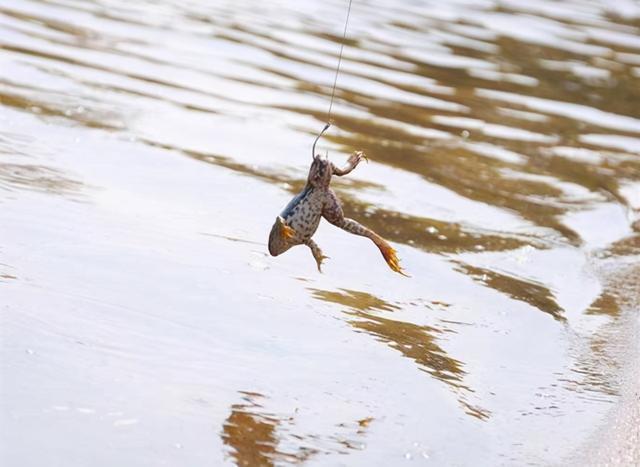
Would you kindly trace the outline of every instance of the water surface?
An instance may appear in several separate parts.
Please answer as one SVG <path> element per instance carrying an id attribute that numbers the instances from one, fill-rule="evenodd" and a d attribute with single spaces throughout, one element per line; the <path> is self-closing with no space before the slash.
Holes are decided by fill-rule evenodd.
<path id="1" fill-rule="evenodd" d="M 354 1 L 333 112 L 334 125 L 319 145 L 339 165 L 355 150 L 364 150 L 371 161 L 334 183 L 347 215 L 383 234 L 397 249 L 410 279 L 391 273 L 372 244 L 323 223 L 315 239 L 330 258 L 320 275 L 308 250 L 300 246 L 275 259 L 267 255 L 266 241 L 273 219 L 305 182 L 313 139 L 326 120 L 347 2 L 163 1 L 4 0 L 0 6 L 0 313 L 1 464 L 22 466 L 59 465 L 396 465 L 405 463 L 444 465 L 544 465 L 565 461 L 590 442 L 621 399 L 620 379 L 635 343 L 620 339 L 640 296 L 640 5 L 632 1 Z"/>

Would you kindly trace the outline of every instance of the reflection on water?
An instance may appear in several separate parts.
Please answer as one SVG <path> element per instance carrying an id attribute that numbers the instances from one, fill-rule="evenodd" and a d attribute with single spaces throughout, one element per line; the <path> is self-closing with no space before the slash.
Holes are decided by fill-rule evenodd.
<path id="1" fill-rule="evenodd" d="M 11 122 L 6 120 L 7 125 L 0 129 L 0 204 L 3 200 L 3 192 L 8 193 L 26 190 L 60 195 L 64 195 L 70 199 L 78 200 L 82 198 L 82 192 L 85 188 L 82 182 L 75 180 L 62 171 L 34 161 L 34 156 L 48 153 L 46 141 L 40 141 L 32 135 L 21 135 L 7 130 Z M 0 97 L 0 102 L 11 105 L 12 101 Z"/>
<path id="2" fill-rule="evenodd" d="M 598 255 L 604 258 L 620 256 L 620 257 L 631 256 L 631 257 L 640 255 L 640 235 L 634 235 L 622 239 L 615 242 L 603 251 L 598 252 Z"/>
<path id="3" fill-rule="evenodd" d="M 277 415 L 266 412 L 265 407 L 270 401 L 260 393 L 239 391 L 244 402 L 232 405 L 231 412 L 224 422 L 221 434 L 222 441 L 228 448 L 228 452 L 237 466 L 267 466 L 302 463 L 312 457 L 329 454 L 333 452 L 346 455 L 351 451 L 364 449 L 362 439 L 374 417 L 367 417 L 351 423 L 340 422 L 335 425 L 335 434 L 328 437 L 315 434 L 300 434 L 296 426 L 297 410 L 291 415 Z"/>
<path id="4" fill-rule="evenodd" d="M 618 315 L 620 311 L 620 308 L 617 302 L 616 297 L 608 292 L 604 292 L 596 299 L 592 303 L 586 311 L 586 313 L 593 314 L 602 314 L 614 316 Z"/>
<path id="5" fill-rule="evenodd" d="M 478 3 L 473 12 L 449 21 L 429 16 L 427 8 L 409 19 L 406 15 L 408 5 L 384 8 L 385 20 L 379 20 L 370 4 L 356 7 L 356 17 L 373 23 L 363 38 L 356 28 L 345 50 L 344 75 L 337 93 L 336 130 L 327 138 L 346 152 L 362 148 L 374 161 L 414 173 L 467 199 L 512 211 L 539 226 L 555 230 L 571 243 L 580 243 L 580 235 L 562 221 L 562 214 L 582 207 L 589 199 L 562 190 L 562 182 L 627 203 L 618 186 L 621 179 L 638 181 L 640 164 L 637 156 L 620 162 L 617 155 L 596 145 L 579 143 L 581 135 L 614 132 L 625 138 L 640 132 L 634 101 L 640 99 L 634 68 L 623 61 L 610 61 L 612 51 L 633 55 L 636 45 L 629 33 L 612 35 L 587 23 L 579 34 L 564 16 L 527 24 L 528 35 L 506 25 L 506 14 L 514 26 L 519 23 L 520 4 L 499 8 Z M 186 109 L 217 113 L 230 105 L 264 106 L 321 120 L 325 117 L 317 104 L 327 98 L 340 39 L 304 15 L 279 22 L 276 18 L 247 16 L 241 21 L 221 5 L 206 14 L 175 6 L 181 21 L 168 29 L 175 34 L 182 27 L 202 39 L 200 23 L 205 22 L 216 41 L 231 51 L 259 50 L 261 54 L 215 57 L 228 63 L 228 67 L 208 65 L 178 56 L 179 46 L 158 54 L 134 25 L 148 24 L 128 17 L 127 8 L 115 15 L 85 4 L 80 10 L 58 4 L 39 11 L 30 4 L 8 4 L 1 9 L 8 33 L 3 46 L 5 53 L 39 72 L 35 76 L 53 75 L 60 82 L 74 82 L 82 91 L 83 99 L 47 89 L 37 77 L 34 83 L 3 80 L 2 104 L 69 119 L 90 127 L 119 129 L 123 120 L 109 115 L 108 100 L 114 93 L 165 100 Z M 399 215 L 386 217 L 383 225 L 405 221 L 392 240 L 420 244 L 420 235 L 408 233 L 415 220 Z M 554 148 L 592 147 L 600 153 L 600 161 L 579 161 Z M 465 247 L 454 234 L 447 242 L 429 242 L 424 248 L 457 251 Z M 135 33 L 129 40 L 109 31 L 115 20 L 128 22 Z M 59 16 L 71 13 L 77 18 L 100 18 L 89 26 L 78 27 Z M 254 89 L 271 89 L 274 101 L 262 102 Z M 427 52 L 414 41 L 426 39 L 435 50 Z M 545 21 L 553 22 L 555 39 L 540 40 L 550 33 Z M 165 73 L 175 64 L 181 64 L 185 73 Z M 224 83 L 231 92 L 218 93 L 214 84 Z M 308 106 L 289 104 L 295 94 Z M 574 39 L 582 34 L 589 36 L 589 46 Z M 111 1 L 110 11 L 118 12 L 121 5 Z M 265 53 L 277 60 L 265 60 Z"/>
<path id="6" fill-rule="evenodd" d="M 474 391 L 464 384 L 464 376 L 463 363 L 451 357 L 447 353 L 437 342 L 443 331 L 429 326 L 423 326 L 395 319 L 385 318 L 372 313 L 374 311 L 394 311 L 400 308 L 368 293 L 343 289 L 336 292 L 318 289 L 310 288 L 314 298 L 327 302 L 336 303 L 350 309 L 346 312 L 349 317 L 348 321 L 355 329 L 366 332 L 399 352 L 405 357 L 415 362 L 421 370 L 425 371 L 436 379 L 445 383 L 457 391 L 460 396 L 460 402 L 468 414 L 481 419 L 489 417 L 489 412 L 478 407 L 474 407 L 466 401 L 466 395 Z"/>
<path id="7" fill-rule="evenodd" d="M 457 262 L 458 270 L 464 273 L 475 281 L 492 288 L 502 293 L 515 300 L 522 301 L 531 305 L 543 312 L 549 314 L 558 320 L 563 321 L 566 319 L 562 316 L 563 310 L 557 303 L 551 291 L 542 284 L 535 281 L 518 278 L 484 268 L 475 267 L 461 262 Z"/>
<path id="8" fill-rule="evenodd" d="M 345 2 L 172 1 L 126 2 L 119 0 L 3 0 L 0 12 L 0 233 L 3 243 L 0 286 L 26 290 L 15 300 L 66 318 L 72 309 L 94 310 L 74 303 L 50 310 L 42 289 L 77 296 L 95 295 L 95 303 L 115 303 L 114 320 L 128 309 L 146 308 L 165 283 L 186 327 L 202 321 L 204 333 L 219 341 L 215 362 L 220 387 L 238 387 L 232 357 L 259 362 L 298 353 L 305 343 L 323 349 L 349 340 L 334 328 L 321 338 L 294 327 L 292 316 L 314 319 L 319 300 L 342 306 L 349 333 L 365 333 L 401 362 L 412 361 L 419 370 L 409 385 L 428 382 L 447 389 L 440 419 L 420 420 L 415 431 L 440 442 L 439 449 L 460 464 L 491 451 L 488 463 L 556 462 L 553 455 L 584 435 L 576 427 L 596 423 L 617 392 L 613 380 L 619 370 L 610 332 L 638 297 L 637 265 L 640 249 L 640 190 L 640 8 L 634 2 L 517 0 L 385 1 L 354 2 L 333 114 L 335 124 L 319 144 L 339 163 L 353 150 L 365 150 L 371 163 L 333 182 L 347 214 L 397 244 L 417 275 L 402 283 L 391 283 L 389 301 L 374 295 L 387 276 L 357 275 L 344 266 L 317 277 L 297 268 L 295 253 L 261 269 L 236 258 L 264 244 L 265 231 L 284 202 L 305 185 L 311 142 L 325 121 L 341 39 Z M 240 465 L 278 465 L 360 450 L 370 419 L 332 420 L 323 434 L 299 428 L 297 415 L 270 410 L 283 396 L 242 393 L 223 425 L 221 438 L 232 461 Z M 577 423 L 557 418 L 539 427 L 515 421 L 540 386 L 570 389 L 559 412 L 585 417 Z M 422 406 L 400 396 L 393 402 L 370 412 L 382 437 L 391 436 L 401 414 L 416 414 Z M 406 321 L 408 296 L 444 323 L 456 323 L 455 331 Z M 226 308 L 243 317 L 213 324 L 212 306 L 245 281 Z M 468 454 L 437 436 L 454 424 L 470 438 Z M 7 358 L 37 382 L 11 388 L 18 394 L 51 376 L 17 358 Z M 361 462 L 398 463 L 393 450 L 405 440 L 394 440 Z M 332 377 L 338 369 L 314 353 L 297 372 L 311 366 Z M 114 383 L 98 345 L 90 374 L 105 372 L 105 382 Z M 545 434 L 550 458 L 528 447 L 533 432 Z M 509 253 L 525 248 L 531 253 L 512 275 Z M 347 259 L 354 252 L 337 241 L 326 249 L 333 258 Z M 489 447 L 478 425 L 506 435 Z M 542 351 L 529 360 L 519 346 L 528 338 Z M 174 382 L 172 372 L 158 362 L 157 380 Z M 172 278 L 130 285 L 168 269 Z M 469 417 L 446 411 L 447 402 L 463 406 Z M 380 394 L 373 390 L 360 396 L 369 408 Z M 305 382 L 286 389 L 305 400 Z M 434 286 L 448 305 L 428 302 Z M 585 410 L 580 390 L 596 394 Z M 530 304 L 534 313 L 503 313 Z M 260 345 L 244 342 L 257 327 Z M 190 246 L 178 255 L 170 240 Z M 214 256 L 206 266 L 196 262 L 212 251 Z M 299 280 L 317 284 L 308 295 Z M 44 343 L 54 338 L 41 322 Z M 261 322 L 267 303 L 274 318 Z M 142 266 L 138 269 L 123 266 L 128 258 Z M 206 243 L 203 234 L 228 241 Z M 74 271 L 84 271 L 82 281 L 71 280 Z M 83 362 L 74 351 L 65 360 Z M 615 288 L 601 277 L 616 276 Z M 93 290 L 84 276 L 101 284 Z M 291 312 L 285 320 L 273 310 Z M 620 277 L 622 266 L 635 272 Z M 272 348 L 267 336 L 279 336 Z"/>
<path id="9" fill-rule="evenodd" d="M 318 289 L 310 288 L 315 298 L 328 302 L 332 302 L 357 310 L 364 312 L 373 311 L 383 311 L 392 312 L 396 310 L 401 310 L 400 306 L 390 303 L 380 298 L 368 293 L 345 289 L 340 289 L 339 293 Z"/>
<path id="10" fill-rule="evenodd" d="M 67 195 L 76 195 L 83 187 L 81 183 L 70 179 L 58 171 L 44 166 L 12 163 L 0 163 L 0 189 L 10 190 L 15 189 L 24 189 L 42 191 L 47 193 L 51 193 Z"/>
<path id="11" fill-rule="evenodd" d="M 640 163 L 636 157 L 621 163 L 604 151 L 600 163 L 577 163 L 549 150 L 555 146 L 574 147 L 581 134 L 616 131 L 623 136 L 639 133 L 640 121 L 632 117 L 638 107 L 630 104 L 639 98 L 633 68 L 623 62 L 607 61 L 612 49 L 628 54 L 635 49 L 629 34 L 611 44 L 606 33 L 590 35 L 591 47 L 568 38 L 576 34 L 556 18 L 556 40 L 542 42 L 535 32 L 538 27 L 548 33 L 542 21 L 527 35 L 516 33 L 516 28 L 502 28 L 505 11 L 479 6 L 475 15 L 448 22 L 427 16 L 425 11 L 408 22 L 402 8 L 384 8 L 388 17 L 370 37 L 360 39 L 356 30 L 346 49 L 345 72 L 337 97 L 343 105 L 336 111 L 335 126 L 342 131 L 328 138 L 348 152 L 356 148 L 365 150 L 373 160 L 417 174 L 464 197 L 511 210 L 540 226 L 554 229 L 571 242 L 579 242 L 579 235 L 561 221 L 563 212 L 580 207 L 581 201 L 573 197 L 570 203 L 562 203 L 564 193 L 550 181 L 571 183 L 625 201 L 619 192 L 619 179 L 638 179 Z M 4 47 L 6 53 L 33 57 L 43 76 L 51 73 L 52 64 L 82 66 L 74 73 L 56 70 L 57 79 L 65 77 L 94 94 L 108 81 L 110 90 L 140 96 L 139 82 L 174 89 L 181 98 L 163 92 L 162 98 L 194 110 L 198 105 L 187 95 L 200 95 L 205 99 L 233 101 L 235 93 L 218 93 L 200 82 L 232 79 L 239 89 L 270 88 L 286 101 L 290 92 L 308 96 L 310 105 L 329 93 L 328 78 L 334 65 L 339 38 L 304 20 L 304 31 L 293 22 L 272 24 L 273 18 L 246 18 L 244 23 L 225 18 L 227 13 L 207 16 L 217 40 L 242 50 L 256 49 L 278 57 L 267 65 L 261 55 L 230 59 L 229 70 L 194 63 L 182 64 L 189 72 L 172 80 L 153 72 L 169 67 L 177 57 L 149 53 L 152 45 L 136 39 L 124 41 L 108 31 L 111 21 L 95 23 L 94 27 L 77 27 L 55 17 L 56 12 L 69 12 L 65 6 L 39 12 L 10 3 L 2 9 L 10 34 Z M 89 100 L 79 107 L 70 98 L 54 103 L 46 98 L 46 89 L 12 81 L 4 81 L 3 104 L 69 118 L 89 127 L 118 128 L 120 123 L 111 124 L 98 99 Z M 276 101 L 269 106 L 322 120 L 325 114 L 314 105 L 299 107 Z M 425 53 L 408 40 L 419 37 L 425 25 L 430 33 L 425 35 L 438 46 L 439 53 Z M 179 10 L 185 26 L 202 20 L 202 13 L 195 14 L 187 8 Z M 98 51 L 113 62 L 106 66 L 83 50 Z M 105 17 L 103 10 L 89 8 L 77 17 Z M 372 20 L 370 6 L 361 6 L 356 13 L 364 21 Z M 597 75 L 612 79 L 584 79 L 591 69 Z M 525 178 L 531 174 L 552 177 L 544 181 Z M 302 69 L 318 70 L 311 82 Z M 585 53 L 595 55 L 590 65 L 585 65 Z M 200 107 L 207 112 L 215 112 L 216 105 Z M 572 68 L 551 66 L 555 63 L 576 65 Z M 248 78 L 239 71 L 253 69 Z M 116 72 L 122 79 L 106 78 Z M 28 30 L 29 40 L 19 40 Z M 597 29 L 587 25 L 588 35 Z M 358 109 L 352 117 L 346 109 Z"/>
<path id="12" fill-rule="evenodd" d="M 285 460 L 289 457 L 297 459 L 295 455 L 285 454 L 277 451 L 278 439 L 276 433 L 276 429 L 279 419 L 255 413 L 254 410 L 261 407 L 256 400 L 260 400 L 263 396 L 253 393 L 243 393 L 244 403 L 233 405 L 223 427 L 222 438 L 224 443 L 232 448 L 231 454 L 237 466 L 274 466 L 277 459 Z"/>

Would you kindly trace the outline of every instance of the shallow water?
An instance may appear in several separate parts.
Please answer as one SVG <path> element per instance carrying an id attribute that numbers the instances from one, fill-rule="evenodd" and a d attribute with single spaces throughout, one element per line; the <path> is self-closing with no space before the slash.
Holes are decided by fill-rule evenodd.
<path id="1" fill-rule="evenodd" d="M 39 466 L 132 465 L 281 465 L 290 463 L 368 465 L 424 464 L 445 465 L 549 464 L 563 461 L 589 442 L 620 399 L 620 374 L 635 343 L 615 339 L 623 317 L 637 309 L 640 245 L 640 135 L 640 4 L 632 1 L 354 1 L 333 114 L 334 125 L 319 145 L 340 165 L 353 150 L 364 150 L 371 161 L 333 183 L 348 214 L 393 242 L 411 279 L 390 272 L 372 243 L 322 223 L 316 239 L 330 259 L 320 275 L 307 248 L 298 247 L 274 259 L 266 252 L 266 239 L 275 216 L 305 182 L 313 139 L 325 122 L 347 1 L 261 2 L 5 0 L 0 5 L 0 391 L 1 465 Z"/>

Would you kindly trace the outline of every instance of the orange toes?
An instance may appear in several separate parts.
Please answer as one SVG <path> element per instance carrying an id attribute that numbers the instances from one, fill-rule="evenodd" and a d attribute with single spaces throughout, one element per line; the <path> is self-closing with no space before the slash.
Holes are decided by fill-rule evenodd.
<path id="1" fill-rule="evenodd" d="M 283 224 L 282 231 L 283 236 L 286 240 L 290 240 L 294 238 L 296 234 L 296 232 L 292 227 L 288 226 L 285 224 Z"/>
<path id="2" fill-rule="evenodd" d="M 405 276 L 409 277 L 403 270 L 400 264 L 397 254 L 396 250 L 391 247 L 391 246 L 387 244 L 381 247 L 380 249 L 385 260 L 389 266 L 393 271 Z"/>

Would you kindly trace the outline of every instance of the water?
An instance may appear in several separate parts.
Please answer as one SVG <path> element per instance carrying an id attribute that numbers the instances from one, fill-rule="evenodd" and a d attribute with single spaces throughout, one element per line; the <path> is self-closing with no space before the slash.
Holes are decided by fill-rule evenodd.
<path id="1" fill-rule="evenodd" d="M 621 399 L 620 379 L 635 344 L 624 337 L 639 299 L 640 213 L 640 4 L 632 1 L 354 1 L 333 116 L 335 123 L 319 146 L 339 165 L 353 150 L 364 150 L 371 161 L 333 183 L 348 214 L 393 242 L 411 279 L 391 273 L 372 244 L 323 223 L 315 239 L 330 258 L 320 275 L 308 250 L 300 246 L 275 259 L 266 254 L 266 240 L 275 216 L 305 182 L 313 139 L 325 122 L 347 1 L 261 2 L 4 0 L 0 6 L 0 298 L 2 362 L 0 366 L 2 465 L 148 465 L 279 465 L 304 462 L 313 465 L 400 465 L 404 463 L 445 465 L 550 464 L 569 459 L 589 442 Z"/>

